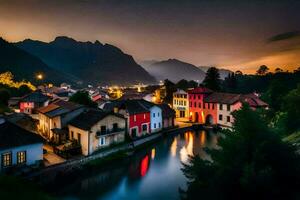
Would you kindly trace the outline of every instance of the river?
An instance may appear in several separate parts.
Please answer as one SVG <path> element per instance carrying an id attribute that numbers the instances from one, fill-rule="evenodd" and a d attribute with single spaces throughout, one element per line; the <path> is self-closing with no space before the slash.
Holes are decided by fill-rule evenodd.
<path id="1" fill-rule="evenodd" d="M 197 154 L 204 159 L 210 159 L 210 157 L 204 150 L 204 148 L 215 148 L 220 135 L 212 132 L 199 131 L 199 132 L 188 131 L 183 133 L 179 133 L 173 136 L 166 137 L 162 140 L 152 145 L 145 149 L 137 151 L 131 158 L 126 159 L 126 162 L 114 163 L 96 172 L 87 172 L 85 176 L 79 176 L 71 183 L 57 189 L 55 196 L 66 200 L 89 199 L 93 200 L 96 199 L 113 200 L 126 199 L 130 200 L 141 199 L 180 199 L 179 188 L 185 189 L 187 180 L 181 171 L 182 163 L 187 163 L 189 156 Z"/>

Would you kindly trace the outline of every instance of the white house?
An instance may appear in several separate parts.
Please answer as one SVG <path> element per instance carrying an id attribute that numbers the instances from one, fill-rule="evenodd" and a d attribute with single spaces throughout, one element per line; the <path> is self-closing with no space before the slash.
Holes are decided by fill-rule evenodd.
<path id="1" fill-rule="evenodd" d="M 151 133 L 154 133 L 159 131 L 163 128 L 162 115 L 162 109 L 157 105 L 153 103 L 144 100 L 140 100 L 141 104 L 147 108 L 150 112 L 150 125 Z"/>
<path id="2" fill-rule="evenodd" d="M 15 168 L 34 165 L 39 165 L 43 159 L 43 138 L 35 133 L 32 133 L 12 123 L 7 121 L 0 117 L 0 154 L 1 158 L 0 163 L 1 169 L 0 167 L 0 172 L 6 171 L 10 169 Z"/>

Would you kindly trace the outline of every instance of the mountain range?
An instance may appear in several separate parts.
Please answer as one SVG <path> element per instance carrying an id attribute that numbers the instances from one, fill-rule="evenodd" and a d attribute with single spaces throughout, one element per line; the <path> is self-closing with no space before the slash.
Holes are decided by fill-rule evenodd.
<path id="1" fill-rule="evenodd" d="M 182 79 L 199 81 L 197 82 L 201 83 L 202 82 L 205 76 L 205 72 L 200 69 L 194 65 L 175 59 L 170 59 L 168 60 L 156 62 L 147 66 L 147 65 L 142 66 L 148 71 L 148 72 L 158 80 L 163 80 L 168 79 L 172 81 L 173 82 L 177 82 Z"/>
<path id="2" fill-rule="evenodd" d="M 125 54 L 118 48 L 112 45 L 107 44 L 103 44 L 98 41 L 94 42 L 81 42 L 65 36 L 55 37 L 55 40 L 48 43 L 47 42 L 37 41 L 29 39 L 23 40 L 25 41 L 15 43 L 15 46 L 39 58 L 40 59 L 51 68 L 73 76 L 86 83 L 93 84 L 107 85 L 118 84 L 133 84 L 142 82 L 143 83 L 154 83 L 156 81 L 149 73 L 136 63 L 132 56 Z"/>
<path id="3" fill-rule="evenodd" d="M 44 75 L 44 80 L 48 82 L 59 83 L 66 81 L 73 83 L 74 80 L 68 75 L 53 69 L 37 57 L 17 47 L 13 44 L 8 42 L 1 38 L 0 39 L 0 73 L 8 71 L 12 72 L 16 80 L 21 80 L 25 79 L 34 83 L 37 83 L 36 75 L 40 73 Z"/>
<path id="4" fill-rule="evenodd" d="M 178 60 L 179 59 L 167 59 L 169 60 L 159 61 L 151 60 L 141 61 L 139 62 L 141 66 L 145 68 L 148 72 L 158 80 L 163 80 L 168 79 L 172 81 L 173 82 L 177 82 L 181 80 L 182 79 L 198 81 L 200 83 L 204 80 L 206 71 L 211 67 L 205 66 L 196 66 L 192 64 Z M 220 78 L 223 79 L 231 72 L 230 70 L 222 69 L 219 68 Z"/>

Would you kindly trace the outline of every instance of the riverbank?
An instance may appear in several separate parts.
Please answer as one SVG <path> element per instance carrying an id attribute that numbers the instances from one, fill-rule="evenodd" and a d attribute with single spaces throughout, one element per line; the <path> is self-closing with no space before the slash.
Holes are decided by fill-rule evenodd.
<path id="1" fill-rule="evenodd" d="M 104 163 L 108 163 L 109 162 L 117 159 L 121 159 L 125 158 L 129 156 L 135 151 L 155 142 L 165 136 L 172 135 L 175 133 L 183 132 L 192 129 L 192 126 L 186 126 L 184 127 L 178 127 L 161 131 L 157 133 L 125 143 L 102 151 L 100 151 L 95 154 L 86 157 L 82 157 L 70 160 L 68 160 L 65 162 L 43 168 L 40 170 L 30 174 L 25 177 L 27 179 L 32 180 L 42 185 L 47 184 L 50 182 L 55 182 L 58 177 L 65 175 L 71 174 L 76 171 L 84 170 L 91 162 L 93 166 L 99 166 Z"/>

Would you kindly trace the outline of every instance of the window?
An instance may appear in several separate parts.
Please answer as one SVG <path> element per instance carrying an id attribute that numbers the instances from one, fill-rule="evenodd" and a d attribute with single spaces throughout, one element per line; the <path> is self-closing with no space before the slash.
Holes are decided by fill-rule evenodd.
<path id="1" fill-rule="evenodd" d="M 230 122 L 230 116 L 227 116 L 227 122 Z"/>
<path id="2" fill-rule="evenodd" d="M 220 110 L 223 110 L 223 104 L 220 104 L 219 107 Z"/>
<path id="3" fill-rule="evenodd" d="M 215 104 L 213 102 L 212 107 L 213 111 L 214 110 Z"/>
<path id="4" fill-rule="evenodd" d="M 72 130 L 71 133 L 70 139 L 73 140 L 74 138 L 74 132 Z"/>
<path id="5" fill-rule="evenodd" d="M 219 120 L 222 121 L 223 120 L 223 116 L 221 115 L 219 115 Z"/>
<path id="6" fill-rule="evenodd" d="M 1 158 L 2 156 L 2 167 L 8 167 L 12 165 L 12 154 L 13 153 L 10 152 L 2 154 Z"/>
<path id="7" fill-rule="evenodd" d="M 201 103 L 199 101 L 198 106 L 200 109 L 201 107 Z"/>
<path id="8" fill-rule="evenodd" d="M 174 105 L 176 105 L 176 100 L 174 100 Z"/>
<path id="9" fill-rule="evenodd" d="M 190 107 L 192 107 L 192 102 L 190 102 Z"/>
<path id="10" fill-rule="evenodd" d="M 131 137 L 135 138 L 137 135 L 137 128 L 133 128 L 132 130 L 131 128 Z"/>
<path id="11" fill-rule="evenodd" d="M 161 128 L 161 123 L 159 121 L 159 128 Z"/>
<path id="12" fill-rule="evenodd" d="M 55 121 L 54 123 L 54 128 L 57 128 Z"/>
<path id="13" fill-rule="evenodd" d="M 210 109 L 210 103 L 208 103 L 208 109 Z"/>
<path id="14" fill-rule="evenodd" d="M 142 127 L 142 131 L 147 131 L 147 126 L 148 128 L 147 124 L 143 124 Z"/>
<path id="15" fill-rule="evenodd" d="M 134 115 L 134 122 L 136 122 L 136 115 Z"/>
<path id="16" fill-rule="evenodd" d="M 100 146 L 106 145 L 105 144 L 105 137 L 101 137 L 100 140 L 99 144 L 100 142 Z"/>
<path id="17" fill-rule="evenodd" d="M 154 123 L 154 128 L 156 128 L 156 123 Z"/>
<path id="18" fill-rule="evenodd" d="M 203 109 L 205 109 L 206 105 L 206 103 L 203 103 Z"/>
<path id="19" fill-rule="evenodd" d="M 153 113 L 153 118 L 155 118 L 155 113 Z"/>
<path id="20" fill-rule="evenodd" d="M 186 106 L 186 101 L 184 101 L 184 106 Z"/>
<path id="21" fill-rule="evenodd" d="M 196 102 L 194 102 L 194 107 L 197 107 Z"/>
<path id="22" fill-rule="evenodd" d="M 144 119 L 146 119 L 146 115 L 144 113 L 143 117 L 144 115 Z"/>
<path id="23" fill-rule="evenodd" d="M 118 123 L 113 123 L 113 130 L 114 132 L 118 130 Z"/>
<path id="24" fill-rule="evenodd" d="M 231 105 L 227 104 L 227 111 L 230 111 L 230 106 Z"/>
<path id="25" fill-rule="evenodd" d="M 81 134 L 79 133 L 77 133 L 77 140 L 80 145 L 81 145 Z"/>
<path id="26" fill-rule="evenodd" d="M 106 133 L 106 126 L 101 126 L 101 135 L 105 135 Z"/>
<path id="27" fill-rule="evenodd" d="M 26 151 L 19 151 L 21 152 L 17 152 L 17 164 L 22 164 L 26 163 Z"/>

